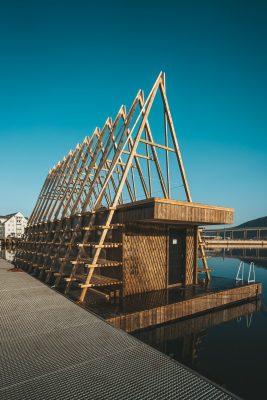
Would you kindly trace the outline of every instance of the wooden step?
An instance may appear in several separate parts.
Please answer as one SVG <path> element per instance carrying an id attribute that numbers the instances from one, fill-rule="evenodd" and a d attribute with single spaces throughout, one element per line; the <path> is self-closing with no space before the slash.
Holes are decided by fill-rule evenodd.
<path id="1" fill-rule="evenodd" d="M 101 245 L 100 245 L 97 243 L 78 243 L 76 244 L 80 247 L 85 247 L 102 248 L 117 248 L 122 246 L 122 243 L 105 243 Z"/>
<path id="2" fill-rule="evenodd" d="M 63 279 L 67 282 L 74 281 L 85 281 L 81 283 L 79 283 L 80 288 L 91 287 L 97 287 L 106 286 L 119 285 L 123 282 L 117 279 L 101 275 L 93 275 L 89 284 L 86 285 L 84 282 L 86 281 L 87 276 L 85 275 L 80 275 L 76 274 L 72 277 L 67 277 Z"/>
<path id="3" fill-rule="evenodd" d="M 80 264 L 85 264 L 85 267 L 90 268 L 94 267 L 98 268 L 107 267 L 111 267 L 122 266 L 122 261 L 110 260 L 101 259 L 99 258 L 96 265 L 92 265 L 93 258 L 85 258 L 87 259 L 74 260 L 70 260 L 71 264 L 75 265 Z"/>
<path id="4" fill-rule="evenodd" d="M 53 275 L 56 277 L 61 277 L 65 275 L 64 273 L 56 272 L 55 271 Z"/>
<path id="5" fill-rule="evenodd" d="M 68 245 L 76 246 L 76 244 L 74 243 L 65 243 L 55 242 L 46 243 L 49 245 L 54 246 L 52 245 L 57 246 L 70 246 Z"/>
<path id="6" fill-rule="evenodd" d="M 88 294 L 91 294 L 101 298 L 101 299 L 110 300 L 110 296 L 111 297 L 108 293 L 105 293 L 99 290 L 93 288 L 89 288 L 88 290 Z"/>
<path id="7" fill-rule="evenodd" d="M 213 269 L 209 269 L 205 270 L 207 269 L 198 268 L 198 272 L 207 272 L 208 271 L 212 272 L 215 270 Z"/>
<path id="8" fill-rule="evenodd" d="M 79 285 L 81 288 L 90 287 L 97 287 L 104 286 L 117 285 L 122 284 L 122 281 L 118 280 L 118 279 L 105 276 L 101 275 L 93 275 L 93 277 L 91 279 L 90 284 L 87 285 L 83 284 L 83 283 Z"/>
<path id="9" fill-rule="evenodd" d="M 97 225 L 90 227 L 82 227 L 82 230 L 89 231 L 99 230 L 104 229 L 110 229 L 108 230 L 113 229 L 111 230 L 118 229 L 124 227 L 124 224 L 111 224 L 109 225 Z"/>
<path id="10" fill-rule="evenodd" d="M 112 267 L 121 267 L 123 265 L 122 261 L 103 260 L 103 263 L 101 259 L 100 259 L 96 265 L 91 264 L 87 263 L 85 265 L 86 268 L 95 268 Z"/>

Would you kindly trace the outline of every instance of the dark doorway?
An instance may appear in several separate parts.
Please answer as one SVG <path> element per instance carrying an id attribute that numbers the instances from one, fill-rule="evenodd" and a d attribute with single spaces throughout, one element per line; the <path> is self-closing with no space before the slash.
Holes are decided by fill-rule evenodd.
<path id="1" fill-rule="evenodd" d="M 169 257 L 168 280 L 168 285 L 180 284 L 184 284 L 185 278 L 185 262 L 186 258 L 185 255 L 186 248 L 185 244 L 186 234 L 186 229 L 169 229 Z"/>

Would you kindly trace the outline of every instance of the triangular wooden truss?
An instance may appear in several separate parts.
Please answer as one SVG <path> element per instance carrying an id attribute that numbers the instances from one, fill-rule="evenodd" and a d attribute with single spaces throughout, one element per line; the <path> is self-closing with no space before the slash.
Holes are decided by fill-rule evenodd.
<path id="1" fill-rule="evenodd" d="M 73 281 L 81 280 L 81 289 L 80 302 L 84 300 L 88 288 L 95 287 L 94 282 L 99 282 L 100 277 L 94 271 L 102 266 L 118 266 L 122 263 L 115 261 L 100 263 L 100 253 L 104 248 L 119 247 L 121 243 L 111 243 L 108 239 L 110 230 L 119 229 L 121 224 L 113 224 L 113 218 L 115 211 L 119 205 L 153 197 L 155 193 L 160 192 L 157 197 L 171 198 L 171 177 L 177 182 L 179 177 L 187 201 L 192 202 L 191 196 L 171 115 L 166 93 L 165 76 L 161 71 L 146 99 L 142 91 L 139 90 L 127 114 L 125 106 L 121 107 L 114 121 L 108 118 L 102 129 L 96 128 L 92 136 L 88 137 L 55 166 L 49 172 L 30 218 L 25 237 L 17 256 L 17 263 L 41 270 L 41 274 L 47 272 L 47 282 L 52 275 L 56 276 L 56 286 L 64 276 L 68 291 Z M 156 132 L 156 140 L 149 123 L 149 118 L 157 95 L 162 107 L 163 134 Z M 205 273 L 209 281 L 210 275 L 200 234 L 198 238 Z M 77 217 L 71 227 L 62 223 L 61 229 L 54 230 L 53 221 L 64 221 L 73 216 Z M 100 210 L 105 210 L 103 219 L 99 225 L 97 215 Z M 176 167 L 170 164 L 170 159 L 173 155 Z M 76 271 L 83 265 L 83 276 Z M 82 222 L 87 215 L 86 227 Z"/>

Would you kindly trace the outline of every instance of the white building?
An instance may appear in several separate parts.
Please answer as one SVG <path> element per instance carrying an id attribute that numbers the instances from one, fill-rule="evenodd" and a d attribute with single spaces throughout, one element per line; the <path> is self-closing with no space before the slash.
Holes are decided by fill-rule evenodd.
<path id="1" fill-rule="evenodd" d="M 0 258 L 2 258 L 12 263 L 14 259 L 15 255 L 15 253 L 16 251 L 12 249 L 6 250 L 8 249 L 4 248 L 2 249 L 0 246 Z"/>
<path id="2" fill-rule="evenodd" d="M 18 212 L 16 213 L 3 216 L 0 216 L 0 239 L 3 239 L 9 237 L 14 237 L 21 238 L 24 233 L 25 227 L 27 226 L 28 218 L 24 217 L 22 213 Z"/>

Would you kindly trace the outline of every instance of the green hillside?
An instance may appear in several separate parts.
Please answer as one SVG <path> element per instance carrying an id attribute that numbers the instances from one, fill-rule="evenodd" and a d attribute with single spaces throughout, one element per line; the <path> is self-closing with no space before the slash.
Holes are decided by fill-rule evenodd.
<path id="1" fill-rule="evenodd" d="M 236 226 L 236 228 L 244 228 L 263 227 L 267 227 L 267 216 L 248 221 L 240 225 Z"/>

